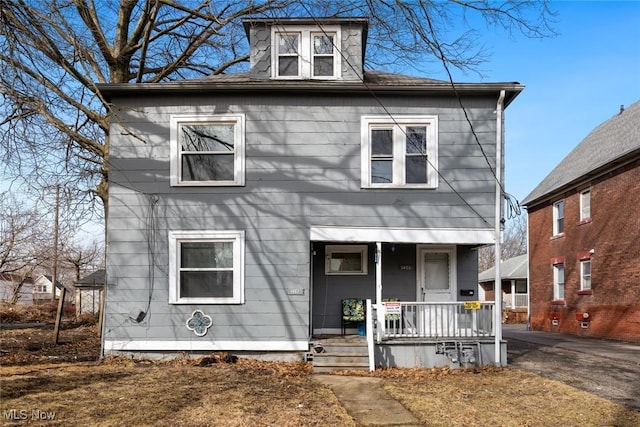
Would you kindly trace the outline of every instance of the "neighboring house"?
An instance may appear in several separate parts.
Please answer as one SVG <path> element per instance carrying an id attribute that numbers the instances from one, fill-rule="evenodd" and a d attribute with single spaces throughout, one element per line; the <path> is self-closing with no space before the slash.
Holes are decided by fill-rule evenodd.
<path id="1" fill-rule="evenodd" d="M 74 283 L 75 291 L 75 295 L 76 315 L 84 314 L 86 313 L 95 314 L 99 313 L 104 292 L 105 269 L 100 269 L 82 278 Z"/>
<path id="2" fill-rule="evenodd" d="M 502 301 L 505 313 L 507 323 L 523 323 L 527 321 L 528 309 L 528 283 L 527 279 L 528 269 L 528 257 L 526 253 L 503 261 L 501 262 L 500 273 L 502 284 Z M 495 266 L 479 273 L 478 280 L 484 294 L 484 300 L 489 301 L 495 301 L 495 294 L 494 290 L 495 278 Z"/>
<path id="3" fill-rule="evenodd" d="M 0 301 L 5 302 L 12 302 L 15 296 L 16 298 L 15 303 L 23 305 L 29 305 L 33 304 L 33 289 L 34 283 L 31 277 L 24 278 L 22 275 L 10 273 L 2 273 L 0 276 Z"/>
<path id="4" fill-rule="evenodd" d="M 467 339 L 486 363 L 495 355 L 492 303 L 463 305 L 477 299 L 477 246 L 494 243 L 496 178 L 502 171 L 503 111 L 524 88 L 519 83 L 459 83 L 453 88 L 449 82 L 364 70 L 367 19 L 338 18 L 334 19 L 253 19 L 243 21 L 251 46 L 251 71 L 168 83 L 98 85 L 113 106 L 110 133 L 110 178 L 104 353 L 173 354 L 185 351 L 272 352 L 272 358 L 302 357 L 319 334 L 341 334 L 343 298 L 356 298 L 374 301 L 367 314 L 377 333 L 369 365 L 434 365 L 446 363 L 443 341 L 456 345 Z M 394 299 L 393 314 L 386 316 L 384 300 Z M 360 329 L 347 324 L 349 334 Z M 504 343 L 501 363 L 507 363 Z"/>
<path id="5" fill-rule="evenodd" d="M 41 275 L 34 281 L 33 290 L 33 304 L 41 304 L 51 302 L 52 296 L 52 276 L 48 275 Z M 63 287 L 67 289 L 65 296 L 65 305 L 73 304 L 74 296 L 74 289 L 72 286 L 64 285 L 56 279 L 56 299 L 60 298 L 60 291 Z"/>
<path id="6" fill-rule="evenodd" d="M 640 199 L 640 102 L 636 102 L 597 127 L 527 196 L 523 203 L 528 208 L 529 230 L 529 264 L 531 325 L 533 329 L 640 342 Z"/>

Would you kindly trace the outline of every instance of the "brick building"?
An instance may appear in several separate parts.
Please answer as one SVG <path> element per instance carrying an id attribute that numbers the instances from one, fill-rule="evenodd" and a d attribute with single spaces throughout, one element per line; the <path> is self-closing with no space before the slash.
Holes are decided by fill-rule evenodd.
<path id="1" fill-rule="evenodd" d="M 593 130 L 522 202 L 528 208 L 529 236 L 530 320 L 532 329 L 640 342 L 640 102 L 636 102 Z"/>

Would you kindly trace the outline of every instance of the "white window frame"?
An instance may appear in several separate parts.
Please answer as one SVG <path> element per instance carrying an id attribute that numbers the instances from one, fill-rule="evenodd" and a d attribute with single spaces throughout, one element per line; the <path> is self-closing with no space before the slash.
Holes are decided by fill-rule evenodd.
<path id="1" fill-rule="evenodd" d="M 565 299 L 565 271 L 563 263 L 553 264 L 553 299 L 556 300 L 561 301 Z M 559 281 L 560 277 L 559 272 L 562 271 L 562 282 Z"/>
<path id="2" fill-rule="evenodd" d="M 240 304 L 244 303 L 244 275 L 245 243 L 245 232 L 241 230 L 230 230 L 218 231 L 169 231 L 169 304 Z M 233 297 L 200 297 L 196 298 L 182 297 L 180 294 L 180 244 L 184 242 L 233 242 Z"/>
<path id="3" fill-rule="evenodd" d="M 341 31 L 340 26 L 327 25 L 320 28 L 315 26 L 273 26 L 271 29 L 271 52 L 272 50 L 271 61 L 272 77 L 276 79 L 287 79 L 291 80 L 308 79 L 333 80 L 341 78 L 341 56 L 340 51 Z M 313 76 L 314 59 L 313 48 L 313 37 L 319 35 L 328 35 L 333 36 L 334 51 L 333 54 L 333 75 L 329 76 Z M 279 76 L 279 37 L 282 33 L 284 35 L 291 34 L 295 34 L 299 35 L 298 48 L 299 59 L 298 64 L 298 74 L 294 76 Z"/>
<path id="4" fill-rule="evenodd" d="M 368 275 L 368 245 L 327 245 L 325 248 L 325 275 Z M 360 253 L 361 259 L 361 271 L 341 271 L 332 269 L 331 264 L 332 255 L 338 253 Z"/>
<path id="5" fill-rule="evenodd" d="M 170 182 L 171 186 L 245 186 L 245 114 L 204 114 L 202 115 L 172 115 L 170 119 Z M 234 125 L 234 180 L 218 180 L 188 181 L 182 179 L 182 149 L 179 140 L 179 130 L 181 125 L 195 124 L 202 125 L 210 124 L 229 124 Z"/>
<path id="6" fill-rule="evenodd" d="M 564 233 L 564 200 L 560 200 L 553 203 L 553 235 L 555 236 L 560 235 Z M 562 216 L 560 216 L 560 210 L 562 210 Z M 560 227 L 560 222 L 562 222 L 562 227 Z"/>
<path id="7" fill-rule="evenodd" d="M 591 189 L 585 189 L 580 192 L 580 221 L 584 221 L 591 218 Z"/>
<path id="8" fill-rule="evenodd" d="M 361 188 L 415 188 L 436 189 L 438 185 L 438 116 L 432 115 L 386 116 L 361 116 Z M 393 128 L 393 181 L 389 183 L 373 183 L 371 179 L 371 162 L 372 158 L 371 149 L 371 130 L 378 128 Z M 406 183 L 406 134 L 405 129 L 409 126 L 425 126 L 427 131 L 426 135 L 427 141 L 426 153 L 427 159 L 427 183 Z"/>
<path id="9" fill-rule="evenodd" d="M 592 290 L 591 277 L 592 279 L 591 271 L 591 267 L 592 267 L 590 259 L 585 259 L 580 261 L 580 290 L 585 291 Z M 585 268 L 587 264 L 589 267 L 589 272 L 587 275 L 585 272 Z"/>

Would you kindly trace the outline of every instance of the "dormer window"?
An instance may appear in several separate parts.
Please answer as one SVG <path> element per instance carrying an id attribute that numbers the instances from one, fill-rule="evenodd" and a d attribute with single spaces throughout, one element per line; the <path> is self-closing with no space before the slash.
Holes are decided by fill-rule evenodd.
<path id="1" fill-rule="evenodd" d="M 340 78 L 340 55 L 338 49 L 340 27 L 332 26 L 320 28 L 296 26 L 297 27 L 272 27 L 272 35 L 273 61 L 272 65 L 273 77 L 279 79 L 335 79 Z"/>

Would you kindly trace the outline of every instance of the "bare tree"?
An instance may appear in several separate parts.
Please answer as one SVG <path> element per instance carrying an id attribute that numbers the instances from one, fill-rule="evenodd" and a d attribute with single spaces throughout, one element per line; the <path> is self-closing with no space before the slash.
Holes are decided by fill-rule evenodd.
<path id="1" fill-rule="evenodd" d="M 526 254 L 527 252 L 527 218 L 525 213 L 512 218 L 506 223 L 503 235 L 503 242 L 501 245 L 501 259 L 504 260 L 512 258 L 516 256 Z M 495 246 L 488 246 L 480 249 L 478 261 L 479 265 L 479 271 L 483 271 L 495 265 Z"/>
<path id="2" fill-rule="evenodd" d="M 49 249 L 46 232 L 46 217 L 33 209 L 24 208 L 21 203 L 9 195 L 2 193 L 0 197 L 0 274 L 11 279 L 11 285 L 9 302 L 16 304 L 22 287 L 27 279 L 30 279 L 35 270 L 49 259 Z"/>
<path id="3" fill-rule="evenodd" d="M 92 270 L 94 270 L 103 264 L 103 255 L 102 246 L 95 241 L 85 243 L 72 243 L 64 248 L 61 255 L 61 259 L 62 269 L 70 271 L 70 280 L 74 282 L 80 280 L 82 276 Z"/>
<path id="4" fill-rule="evenodd" d="M 189 2 L 170 0 L 128 0 L 101 2 L 86 0 L 50 0 L 46 2 L 30 2 L 23 0 L 1 0 L 0 5 L 0 135 L 1 155 L 13 175 L 26 177 L 37 186 L 59 184 L 76 189 L 78 206 L 87 206 L 87 201 L 102 202 L 106 213 L 109 175 L 109 105 L 96 87 L 96 83 L 159 82 L 221 73 L 246 67 L 248 49 L 240 22 L 242 17 L 317 16 L 365 16 L 371 19 L 368 54 L 371 64 L 401 67 L 424 66 L 425 57 L 431 58 L 451 76 L 450 66 L 466 71 L 476 70 L 486 57 L 471 20 L 474 14 L 489 27 L 499 27 L 508 32 L 518 31 L 528 37 L 551 36 L 549 1 L 508 1 L 497 3 L 487 0 L 452 1 L 402 0 L 388 1 L 258 0 L 236 1 L 204 0 Z"/>

